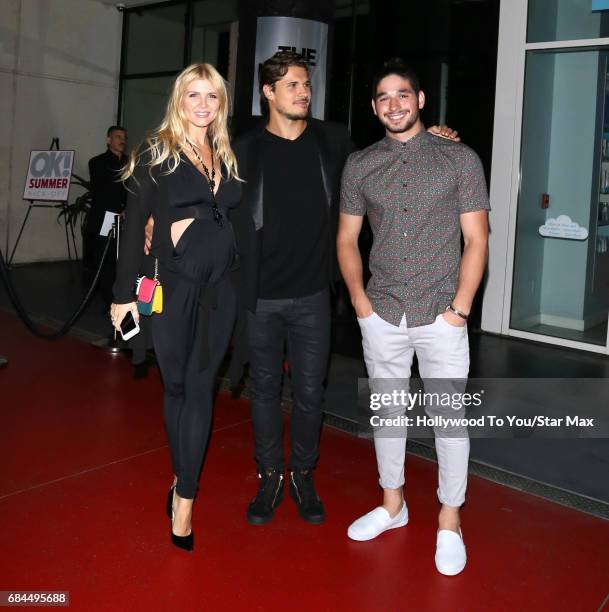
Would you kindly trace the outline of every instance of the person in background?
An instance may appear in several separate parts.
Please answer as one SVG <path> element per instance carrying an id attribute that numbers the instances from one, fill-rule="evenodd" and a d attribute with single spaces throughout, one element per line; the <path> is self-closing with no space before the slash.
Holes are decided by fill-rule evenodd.
<path id="1" fill-rule="evenodd" d="M 127 133 L 124 127 L 115 125 L 108 128 L 106 141 L 107 147 L 105 152 L 90 159 L 88 164 L 92 197 L 91 207 L 88 214 L 85 228 L 84 261 L 87 277 L 91 280 L 96 271 L 108 240 L 106 236 L 100 236 L 100 231 L 107 211 L 119 214 L 124 210 L 127 193 L 123 183 L 120 179 L 121 172 L 128 160 L 125 151 L 127 140 Z M 105 261 L 99 280 L 99 288 L 104 304 L 104 312 L 107 312 L 112 301 L 112 286 L 116 272 L 116 254 L 113 240 Z"/>

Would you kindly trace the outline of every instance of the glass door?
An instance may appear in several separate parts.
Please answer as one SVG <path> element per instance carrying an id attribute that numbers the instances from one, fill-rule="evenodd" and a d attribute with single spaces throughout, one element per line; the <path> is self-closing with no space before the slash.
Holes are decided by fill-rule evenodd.
<path id="1" fill-rule="evenodd" d="M 522 123 L 520 187 L 518 197 L 510 322 L 510 329 L 594 345 L 606 346 L 609 308 L 609 96 L 608 55 L 605 47 L 527 50 Z"/>

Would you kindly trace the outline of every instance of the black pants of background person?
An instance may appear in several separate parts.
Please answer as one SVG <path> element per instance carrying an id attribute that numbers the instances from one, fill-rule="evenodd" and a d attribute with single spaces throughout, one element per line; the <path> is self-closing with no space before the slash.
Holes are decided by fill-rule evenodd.
<path id="1" fill-rule="evenodd" d="M 290 299 L 258 299 L 256 313 L 248 313 L 248 334 L 250 358 L 250 385 L 256 461 L 261 471 L 270 468 L 285 469 L 283 446 L 283 422 L 280 397 L 283 371 L 284 349 L 287 343 L 287 353 L 293 397 L 293 407 L 291 417 L 291 454 L 288 466 L 290 470 L 307 469 L 315 467 L 319 452 L 319 439 L 322 415 L 323 386 L 327 371 L 330 343 L 330 325 L 331 321 L 329 291 L 325 290 L 310 296 Z"/>

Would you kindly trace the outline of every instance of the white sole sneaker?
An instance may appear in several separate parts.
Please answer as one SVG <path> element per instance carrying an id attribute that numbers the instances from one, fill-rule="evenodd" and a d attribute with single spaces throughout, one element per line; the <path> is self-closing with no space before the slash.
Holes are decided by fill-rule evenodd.
<path id="1" fill-rule="evenodd" d="M 384 508 L 380 506 L 359 518 L 350 525 L 347 533 L 349 538 L 356 541 L 367 541 L 375 538 L 385 531 L 405 526 L 409 519 L 407 506 L 404 502 L 402 508 L 395 517 L 391 518 L 389 514 Z"/>
<path id="2" fill-rule="evenodd" d="M 461 531 L 457 534 L 456 532 L 448 530 L 440 530 L 437 535 L 437 539 L 435 559 L 436 569 L 442 574 L 448 576 L 453 576 L 459 574 L 465 567 L 467 560 L 466 549 L 463 540 Z"/>

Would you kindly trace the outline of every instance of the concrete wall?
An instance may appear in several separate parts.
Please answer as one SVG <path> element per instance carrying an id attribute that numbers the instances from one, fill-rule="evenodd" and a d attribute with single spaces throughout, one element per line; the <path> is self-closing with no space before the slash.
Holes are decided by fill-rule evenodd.
<path id="1" fill-rule="evenodd" d="M 2 22 L 0 26 L 0 172 L 0 246 L 5 253 L 10 253 L 28 206 L 22 199 L 30 149 L 48 149 L 53 137 L 59 137 L 61 148 L 75 150 L 74 172 L 88 177 L 87 163 L 89 158 L 105 150 L 105 131 L 116 119 L 122 16 L 114 7 L 95 0 L 2 0 Z M 14 259 L 15 263 L 66 259 L 67 254 L 63 227 L 56 224 L 57 210 L 34 209 Z M 82 191 L 73 187 L 70 196 L 71 203 Z"/>

